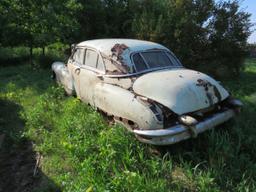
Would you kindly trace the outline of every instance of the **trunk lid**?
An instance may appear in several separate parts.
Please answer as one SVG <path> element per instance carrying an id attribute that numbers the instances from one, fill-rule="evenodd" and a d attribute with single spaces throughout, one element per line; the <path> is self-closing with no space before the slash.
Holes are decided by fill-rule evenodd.
<path id="1" fill-rule="evenodd" d="M 144 96 L 148 98 L 156 101 L 167 107 L 174 112 L 180 115 L 185 113 L 192 112 L 202 109 L 207 108 L 225 99 L 229 96 L 228 92 L 216 81 L 210 77 L 202 73 L 195 71 L 187 69 L 181 68 L 183 69 L 176 69 L 157 71 L 145 74 L 140 77 L 134 82 L 133 87 L 134 92 L 139 95 Z"/>

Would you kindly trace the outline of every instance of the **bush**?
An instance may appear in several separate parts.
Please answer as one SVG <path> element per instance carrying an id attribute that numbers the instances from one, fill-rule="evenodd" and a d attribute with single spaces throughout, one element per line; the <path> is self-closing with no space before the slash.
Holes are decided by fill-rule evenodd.
<path id="1" fill-rule="evenodd" d="M 8 47 L 4 47 L 6 48 L 1 47 L 0 50 L 0 66 L 18 65 L 29 61 L 29 53 L 28 48 L 24 47 L 14 47 L 16 48 Z"/>
<path id="2" fill-rule="evenodd" d="M 21 57 L 6 58 L 0 58 L 0 66 L 6 66 L 15 65 L 19 65 L 21 64 L 29 61 L 29 56 L 19 56 Z"/>
<path id="3" fill-rule="evenodd" d="M 142 1 L 141 11 L 136 12 L 132 25 L 132 30 L 135 37 L 141 39 L 145 39 L 161 43 L 170 48 L 178 57 L 186 67 L 199 69 L 217 76 L 227 76 L 225 74 L 238 75 L 243 66 L 242 65 L 246 56 L 246 47 L 247 39 L 250 34 L 250 25 L 249 14 L 240 9 L 239 5 L 239 1 L 220 1 L 216 3 L 214 0 L 207 0 L 203 1 L 199 0 L 191 1 L 184 0 L 174 1 L 165 0 L 163 1 L 151 0 L 146 3 Z"/>
<path id="4" fill-rule="evenodd" d="M 46 55 L 40 55 L 35 58 L 34 66 L 37 67 L 44 69 L 49 69 L 51 68 L 51 64 L 56 61 L 61 61 L 63 60 L 59 57 L 55 55 L 52 55 L 48 54 Z"/>

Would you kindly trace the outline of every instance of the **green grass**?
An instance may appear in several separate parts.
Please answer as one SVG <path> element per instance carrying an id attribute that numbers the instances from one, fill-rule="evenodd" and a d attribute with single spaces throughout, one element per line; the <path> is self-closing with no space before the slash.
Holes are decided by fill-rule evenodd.
<path id="1" fill-rule="evenodd" d="M 256 191 L 256 82 L 256 60 L 251 59 L 246 61 L 246 68 L 239 79 L 225 80 L 224 85 L 236 97 L 242 100 L 245 106 L 241 114 L 232 121 L 215 130 L 202 134 L 197 138 L 170 146 L 158 148 L 138 142 L 126 129 L 119 125 L 109 126 L 100 115 L 90 107 L 73 97 L 66 97 L 62 88 L 57 87 L 50 79 L 50 70 L 33 70 L 28 65 L 0 68 L 0 75 L 0 133 L 6 133 L 6 149 L 18 146 L 24 139 L 35 142 L 34 150 L 40 152 L 43 157 L 40 168 L 43 173 L 54 185 L 43 180 L 37 186 L 36 191 L 55 191 L 58 187 L 63 191 Z"/>

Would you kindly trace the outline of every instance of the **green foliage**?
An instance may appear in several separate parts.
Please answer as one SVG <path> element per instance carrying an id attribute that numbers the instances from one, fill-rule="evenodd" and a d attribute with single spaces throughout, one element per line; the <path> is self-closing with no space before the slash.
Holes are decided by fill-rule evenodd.
<path id="1" fill-rule="evenodd" d="M 45 47 L 56 42 L 62 42 L 66 44 L 70 44 L 75 43 L 89 39 L 106 38 L 135 38 L 154 41 L 164 44 L 174 52 L 181 60 L 185 66 L 202 70 L 216 76 L 238 75 L 243 67 L 242 64 L 247 53 L 246 48 L 246 42 L 251 30 L 250 15 L 240 8 L 240 0 L 230 1 L 200 0 L 86 0 L 41 0 L 37 1 L 29 0 L 2 0 L 0 3 L 0 45 L 5 46 L 11 46 L 24 45 L 31 48 L 30 56 L 32 61 L 32 47 Z"/>
<path id="2" fill-rule="evenodd" d="M 29 56 L 28 55 L 29 51 L 27 47 L 14 47 L 16 48 L 4 47 L 6 48 L 1 47 L 0 50 L 0 66 L 17 65 L 21 64 L 28 61 L 29 60 Z"/>
<path id="3" fill-rule="evenodd" d="M 44 54 L 42 49 L 38 48 L 34 48 L 33 51 L 33 65 L 31 65 L 35 68 L 45 68 L 49 69 L 51 68 L 51 64 L 56 61 L 60 61 L 64 62 L 67 61 L 67 60 L 70 55 L 69 50 L 69 46 L 66 45 L 61 43 L 54 43 L 44 48 Z M 10 47 L 0 48 L 0 67 L 5 66 L 16 65 L 20 65 L 26 63 L 31 60 L 30 59 L 29 52 L 29 48 L 21 46 L 22 47 L 13 47 L 15 48 Z"/>
<path id="4" fill-rule="evenodd" d="M 53 62 L 60 60 L 56 57 L 51 55 L 39 55 L 34 62 L 34 66 L 38 68 L 39 67 L 44 69 L 48 69 L 52 67 L 50 66 L 54 63 Z"/>
<path id="5" fill-rule="evenodd" d="M 239 9 L 239 1 L 228 1 L 216 3 L 214 0 L 208 0 L 204 1 L 200 0 L 193 1 L 181 0 L 166 0 L 162 1 L 152 0 L 151 1 L 141 2 L 143 5 L 140 11 L 136 12 L 135 17 L 132 23 L 132 31 L 135 36 L 140 39 L 145 39 L 162 43 L 168 47 L 181 59 L 186 67 L 199 69 L 217 76 L 224 76 L 227 74 L 238 75 L 242 67 L 246 53 L 246 43 L 247 39 L 250 34 L 250 29 L 251 25 L 249 20 L 250 14 Z"/>
<path id="6" fill-rule="evenodd" d="M 256 58 L 256 43 L 252 44 L 248 44 L 247 48 L 249 53 L 249 56 L 252 58 Z"/>
<path id="7" fill-rule="evenodd" d="M 249 22 L 249 14 L 245 12 L 239 10 L 239 1 L 227 2 L 222 2 L 218 4 L 213 13 L 213 18 L 210 24 L 210 37 L 209 37 L 211 44 L 210 44 L 212 52 L 212 67 L 216 66 L 220 67 L 224 67 L 232 73 L 236 75 L 239 75 L 240 70 L 243 66 L 242 65 L 247 54 L 246 49 L 247 39 L 250 34 L 250 28 L 251 26 Z"/>
<path id="8" fill-rule="evenodd" d="M 48 1 L 42 0 L 37 1 L 27 0 L 3 0 L 0 4 L 0 10 L 10 10 L 3 13 L 6 15 L 0 17 L 6 24 L 1 34 L 2 38 L 1 41 L 3 45 L 12 46 L 23 45 L 31 47 L 44 47 L 59 40 L 70 43 L 73 41 L 70 35 L 73 31 L 77 30 L 78 25 L 74 17 L 74 12 L 79 9 L 79 4 L 71 0 L 63 0 L 59 1 L 55 0 Z"/>
<path id="9" fill-rule="evenodd" d="M 0 115 L 0 134 L 4 132 L 15 144 L 24 139 L 31 140 L 35 143 L 34 149 L 43 156 L 40 169 L 52 182 L 48 183 L 43 179 L 37 185 L 37 191 L 47 191 L 55 189 L 53 183 L 64 191 L 191 191 L 256 191 L 256 166 L 255 121 L 256 101 L 255 90 L 256 60 L 246 60 L 245 69 L 239 80 L 231 80 L 223 82 L 234 95 L 243 101 L 245 105 L 242 112 L 235 121 L 227 123 L 220 128 L 200 135 L 196 138 L 167 147 L 157 148 L 138 142 L 135 137 L 120 125 L 110 125 L 93 109 L 76 98 L 64 96 L 64 90 L 51 82 L 49 70 L 34 69 L 27 65 L 15 67 L 5 67 L 0 73 L 0 100 L 1 104 Z M 6 113 L 7 108 L 11 111 Z"/>

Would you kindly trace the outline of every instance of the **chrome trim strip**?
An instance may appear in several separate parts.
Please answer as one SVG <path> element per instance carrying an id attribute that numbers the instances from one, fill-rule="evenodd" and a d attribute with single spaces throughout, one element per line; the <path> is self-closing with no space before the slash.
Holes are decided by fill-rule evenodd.
<path id="1" fill-rule="evenodd" d="M 117 78 L 126 77 L 130 77 L 139 75 L 144 74 L 150 72 L 163 70 L 168 69 L 175 69 L 180 68 L 187 69 L 182 66 L 178 67 L 180 66 L 175 67 L 171 66 L 166 66 L 168 67 L 163 67 L 151 69 L 146 70 L 139 72 L 127 74 L 117 75 L 108 75 L 106 74 L 102 76 L 107 77 Z"/>
<path id="2" fill-rule="evenodd" d="M 88 70 L 102 75 L 103 77 L 105 73 L 103 71 L 97 70 L 97 69 L 86 65 L 82 65 L 74 61 L 75 62 L 71 63 L 77 67 L 79 67 L 79 68 Z"/>

